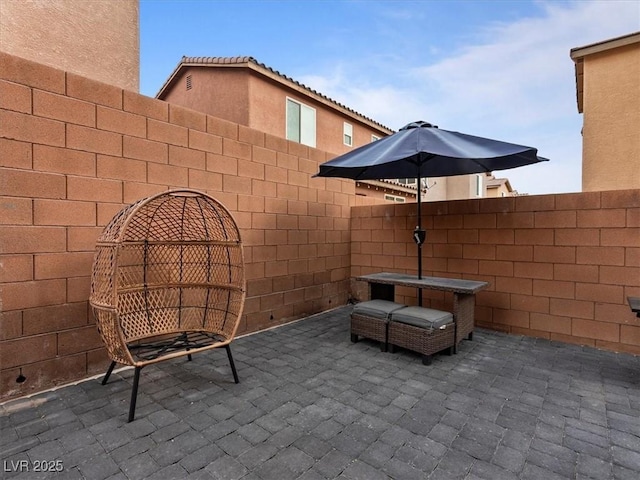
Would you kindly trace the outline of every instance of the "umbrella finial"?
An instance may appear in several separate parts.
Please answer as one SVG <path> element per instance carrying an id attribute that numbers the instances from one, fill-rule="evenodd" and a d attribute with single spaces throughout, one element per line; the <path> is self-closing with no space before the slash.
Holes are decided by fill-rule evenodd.
<path id="1" fill-rule="evenodd" d="M 415 128 L 438 128 L 438 126 L 424 121 L 416 121 L 408 124 L 401 128 L 400 130 L 407 130 Z"/>

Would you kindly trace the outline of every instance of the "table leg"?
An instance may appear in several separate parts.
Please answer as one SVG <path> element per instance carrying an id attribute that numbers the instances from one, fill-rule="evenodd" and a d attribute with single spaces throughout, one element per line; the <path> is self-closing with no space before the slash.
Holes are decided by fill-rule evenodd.
<path id="1" fill-rule="evenodd" d="M 475 294 L 454 293 L 453 304 L 453 312 L 456 325 L 456 345 L 463 339 L 467 339 L 472 340 L 474 327 L 475 303 Z"/>

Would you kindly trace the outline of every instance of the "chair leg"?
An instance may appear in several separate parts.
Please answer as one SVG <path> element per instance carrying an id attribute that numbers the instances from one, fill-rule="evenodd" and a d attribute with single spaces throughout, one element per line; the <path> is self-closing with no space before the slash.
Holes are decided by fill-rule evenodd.
<path id="1" fill-rule="evenodd" d="M 383 341 L 380 341 L 379 344 L 380 344 L 380 348 L 381 352 L 387 352 L 388 346 L 387 348 L 387 343 Z"/>
<path id="2" fill-rule="evenodd" d="M 236 369 L 233 359 L 231 351 L 229 344 L 225 345 L 225 349 L 226 349 L 229 361 L 232 371 L 235 383 L 239 383 L 239 380 Z"/>
<path id="3" fill-rule="evenodd" d="M 186 350 L 188 353 L 190 350 L 190 349 L 188 345 L 189 343 L 189 338 L 188 333 L 184 332 L 182 336 L 182 339 L 187 343 Z M 192 356 L 189 352 L 187 355 L 188 361 L 192 361 Z"/>
<path id="4" fill-rule="evenodd" d="M 103 385 L 105 385 L 107 382 L 117 362 L 113 361 L 112 361 L 101 383 Z"/>
<path id="5" fill-rule="evenodd" d="M 358 335 L 355 334 L 351 334 L 350 338 L 352 343 L 357 343 L 358 339 Z"/>
<path id="6" fill-rule="evenodd" d="M 423 355 L 422 357 L 422 361 L 423 365 L 431 365 L 432 361 L 432 356 L 434 355 Z"/>
<path id="7" fill-rule="evenodd" d="M 468 339 L 469 341 L 473 341 L 473 332 L 470 332 L 468 335 Z"/>
<path id="8" fill-rule="evenodd" d="M 139 381 L 140 373 L 142 367 L 135 367 L 134 378 L 132 389 L 130 404 L 129 414 L 128 418 L 128 422 L 132 422 L 134 420 L 135 412 L 137 397 L 137 393 Z"/>

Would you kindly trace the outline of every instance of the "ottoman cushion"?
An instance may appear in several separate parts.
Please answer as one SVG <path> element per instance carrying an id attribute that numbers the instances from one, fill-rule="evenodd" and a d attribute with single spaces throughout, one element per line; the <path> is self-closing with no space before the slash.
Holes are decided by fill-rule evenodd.
<path id="1" fill-rule="evenodd" d="M 398 322 L 426 329 L 437 329 L 445 325 L 453 322 L 453 314 L 449 312 L 437 310 L 429 308 L 412 306 L 393 311 L 391 314 L 391 321 Z"/>
<path id="2" fill-rule="evenodd" d="M 399 309 L 405 308 L 405 305 L 400 304 L 390 301 L 377 299 L 363 302 L 356 304 L 353 311 L 354 314 L 386 320 L 388 319 L 391 313 Z"/>

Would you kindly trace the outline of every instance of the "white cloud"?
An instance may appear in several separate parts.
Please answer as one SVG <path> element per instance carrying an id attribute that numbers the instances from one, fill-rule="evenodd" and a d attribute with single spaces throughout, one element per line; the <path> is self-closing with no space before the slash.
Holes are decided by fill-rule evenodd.
<path id="1" fill-rule="evenodd" d="M 413 119 L 433 122 L 444 128 L 538 147 L 541 155 L 549 157 L 552 162 L 496 174 L 510 178 L 513 187 L 523 192 L 540 193 L 579 191 L 581 183 L 581 117 L 576 108 L 574 65 L 569 56 L 570 49 L 637 31 L 640 27 L 640 4 L 634 1 L 591 1 L 564 3 L 540 2 L 540 15 L 507 23 L 495 23 L 484 26 L 474 34 L 477 43 L 466 46 L 435 63 L 416 65 L 414 59 L 398 58 L 399 62 L 374 61 L 341 63 L 323 76 L 301 77 L 301 81 L 361 113 L 395 130 Z M 402 64 L 414 67 L 402 68 Z"/>
<path id="2" fill-rule="evenodd" d="M 489 25 L 483 32 L 484 43 L 471 46 L 439 63 L 416 69 L 415 77 L 433 86 L 438 94 L 431 104 L 443 118 L 454 120 L 470 112 L 474 123 L 485 121 L 501 129 L 528 128 L 561 118 L 566 118 L 576 115 L 574 66 L 568 54 L 571 48 L 630 32 L 638 27 L 640 8 L 636 2 L 586 2 L 567 5 L 544 3 L 544 16 L 523 19 L 514 23 Z"/>

